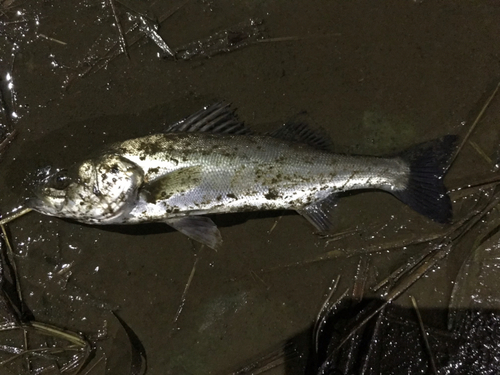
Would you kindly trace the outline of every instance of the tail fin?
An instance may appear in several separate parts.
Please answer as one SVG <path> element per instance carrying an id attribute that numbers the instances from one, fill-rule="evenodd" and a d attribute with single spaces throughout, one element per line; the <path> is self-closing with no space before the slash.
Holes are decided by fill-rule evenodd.
<path id="1" fill-rule="evenodd" d="M 451 221 L 452 215 L 451 201 L 443 182 L 451 156 L 456 144 L 457 136 L 453 135 L 449 135 L 438 139 L 420 144 L 413 147 L 398 156 L 408 162 L 410 169 L 410 174 L 407 188 L 401 191 L 393 192 L 395 196 L 417 212 L 439 223 L 447 223 Z"/>

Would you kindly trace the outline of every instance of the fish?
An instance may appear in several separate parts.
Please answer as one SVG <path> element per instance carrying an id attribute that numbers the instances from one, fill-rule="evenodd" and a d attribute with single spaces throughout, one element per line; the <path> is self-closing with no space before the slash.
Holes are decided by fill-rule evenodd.
<path id="1" fill-rule="evenodd" d="M 216 214 L 268 210 L 294 210 L 308 220 L 318 232 L 327 232 L 332 228 L 333 216 L 339 193 L 354 190 L 382 190 L 390 193 L 417 212 L 439 223 L 449 223 L 452 216 L 451 202 L 443 180 L 457 137 L 450 135 L 416 145 L 398 154 L 385 157 L 337 154 L 332 151 L 332 142 L 321 132 L 302 122 L 288 122 L 268 133 L 255 133 L 240 121 L 228 103 L 220 102 L 205 107 L 192 115 L 171 125 L 163 132 L 110 144 L 93 157 L 67 168 L 48 167 L 38 171 L 27 201 L 30 208 L 42 214 L 69 219 L 92 225 L 133 224 L 163 222 L 193 239 L 215 249 L 221 248 L 222 239 L 219 229 L 207 215 Z"/>

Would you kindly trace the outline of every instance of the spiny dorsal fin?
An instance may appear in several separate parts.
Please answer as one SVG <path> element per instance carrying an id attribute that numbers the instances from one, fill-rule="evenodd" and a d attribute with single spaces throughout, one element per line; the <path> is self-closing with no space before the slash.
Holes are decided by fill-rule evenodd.
<path id="1" fill-rule="evenodd" d="M 332 150 L 332 142 L 324 132 L 320 130 L 310 128 L 305 122 L 287 122 L 279 128 L 273 131 L 268 133 L 269 136 L 293 142 L 304 143 L 316 148 L 324 150 Z"/>
<path id="2" fill-rule="evenodd" d="M 170 126 L 166 129 L 166 132 L 203 132 L 223 134 L 234 134 L 238 135 L 245 134 L 250 134 L 253 132 L 245 127 L 243 123 L 238 120 L 233 110 L 230 109 L 230 103 L 219 102 L 203 108 L 197 112 L 182 120 Z"/>

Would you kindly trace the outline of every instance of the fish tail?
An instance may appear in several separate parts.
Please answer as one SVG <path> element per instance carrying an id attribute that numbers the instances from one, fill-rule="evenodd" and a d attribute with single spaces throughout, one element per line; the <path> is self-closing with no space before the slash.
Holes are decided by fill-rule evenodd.
<path id="1" fill-rule="evenodd" d="M 455 148 L 457 137 L 456 135 L 449 135 L 435 140 L 419 144 L 398 155 L 407 162 L 410 168 L 410 176 L 406 187 L 404 190 L 393 192 L 401 201 L 417 212 L 439 223 L 449 223 L 452 218 L 452 210 L 451 201 L 449 197 L 445 186 L 443 180 L 449 166 L 452 154 Z"/>

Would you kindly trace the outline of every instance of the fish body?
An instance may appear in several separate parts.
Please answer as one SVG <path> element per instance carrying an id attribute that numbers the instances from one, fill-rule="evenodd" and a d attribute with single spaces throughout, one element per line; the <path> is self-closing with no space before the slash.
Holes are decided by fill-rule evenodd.
<path id="1" fill-rule="evenodd" d="M 327 231 L 331 225 L 330 217 L 337 193 L 357 189 L 378 189 L 390 192 L 419 212 L 439 222 L 449 221 L 451 213 L 451 205 L 442 181 L 444 160 L 448 157 L 454 140 L 453 136 L 421 145 L 406 153 L 387 158 L 341 155 L 331 152 L 324 138 L 303 124 L 289 124 L 269 134 L 254 134 L 237 121 L 227 105 L 220 103 L 206 108 L 171 127 L 167 132 L 129 140 L 111 145 L 96 158 L 81 163 L 75 176 L 69 176 L 65 170 L 45 174 L 36 185 L 34 197 L 31 201 L 32 208 L 44 214 L 74 219 L 88 224 L 134 224 L 152 222 L 165 222 L 189 236 L 214 248 L 220 245 L 220 233 L 211 220 L 203 216 L 208 214 L 265 210 L 296 210 L 321 231 Z"/>
<path id="2" fill-rule="evenodd" d="M 254 135 L 219 135 L 204 133 L 169 133 L 154 135 L 124 142 L 114 148 L 120 155 L 138 166 L 144 173 L 143 183 L 148 186 L 140 192 L 132 210 L 120 219 L 125 223 L 133 223 L 164 220 L 166 214 L 170 217 L 262 210 L 299 210 L 314 202 L 320 201 L 337 192 L 356 189 L 371 188 L 388 190 L 395 189 L 404 189 L 408 179 L 408 167 L 401 159 L 360 158 L 333 154 L 304 144 L 288 142 L 268 136 Z M 151 146 L 160 152 L 148 152 Z"/>

